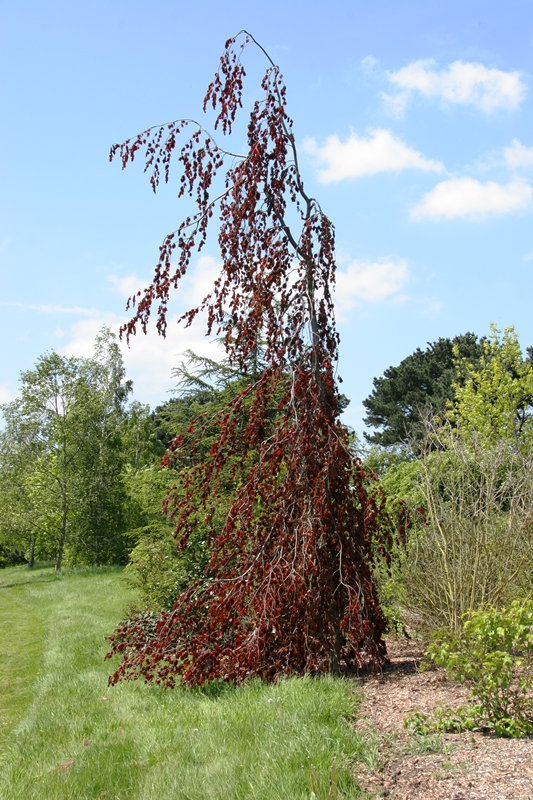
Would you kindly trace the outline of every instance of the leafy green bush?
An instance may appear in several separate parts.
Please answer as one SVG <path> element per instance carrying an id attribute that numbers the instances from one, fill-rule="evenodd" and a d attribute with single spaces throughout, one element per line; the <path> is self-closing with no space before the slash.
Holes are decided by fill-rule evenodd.
<path id="1" fill-rule="evenodd" d="M 179 592 L 183 588 L 184 578 L 183 571 L 176 550 L 176 545 L 172 534 L 156 536 L 144 536 L 130 554 L 130 560 L 125 571 L 131 575 L 135 586 L 140 592 L 140 598 L 142 606 L 154 610 L 170 610 Z"/>
<path id="2" fill-rule="evenodd" d="M 22 550 L 18 548 L 10 548 L 0 544 L 0 569 L 4 568 L 28 563 L 28 560 Z"/>
<path id="3" fill-rule="evenodd" d="M 404 619 L 405 597 L 400 574 L 402 558 L 401 546 L 394 540 L 386 558 L 379 553 L 374 556 L 373 569 L 373 576 L 381 608 L 387 622 L 387 633 L 392 635 L 403 636 L 407 633 Z"/>
<path id="4" fill-rule="evenodd" d="M 533 732 L 533 601 L 524 602 L 514 601 L 506 609 L 484 608 L 465 615 L 462 631 L 457 635 L 445 630 L 437 631 L 426 653 L 427 658 L 438 666 L 445 667 L 450 679 L 468 683 L 474 703 L 454 711 L 439 709 L 431 719 L 417 712 L 406 722 L 419 732 L 427 732 L 427 726 L 437 730 L 491 729 L 500 736 L 513 737 L 525 736 Z"/>

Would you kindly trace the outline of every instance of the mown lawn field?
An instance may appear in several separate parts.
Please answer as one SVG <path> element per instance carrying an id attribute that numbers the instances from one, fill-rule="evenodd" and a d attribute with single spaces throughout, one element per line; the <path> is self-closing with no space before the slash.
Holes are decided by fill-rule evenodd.
<path id="1" fill-rule="evenodd" d="M 244 800 L 310 800 L 363 797 L 352 778 L 354 763 L 373 758 L 351 723 L 357 711 L 358 695 L 352 682 L 328 677 L 284 680 L 273 686 L 254 681 L 242 687 L 208 687 L 203 690 L 164 690 L 133 681 L 110 687 L 106 681 L 113 665 L 104 659 L 107 636 L 136 597 L 119 569 L 68 571 L 56 578 L 51 568 L 29 570 L 18 567 L 0 571 L 0 799 L 5 800 Z"/>

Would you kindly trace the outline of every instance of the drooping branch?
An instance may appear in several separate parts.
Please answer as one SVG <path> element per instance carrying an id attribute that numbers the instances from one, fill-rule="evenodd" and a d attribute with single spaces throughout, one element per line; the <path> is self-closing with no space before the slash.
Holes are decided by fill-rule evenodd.
<path id="1" fill-rule="evenodd" d="M 193 532 L 202 526 L 211 556 L 204 576 L 178 597 L 173 612 L 165 616 L 148 641 L 144 631 L 128 625 L 116 632 L 112 649 L 124 658 L 113 679 L 142 675 L 172 686 L 177 675 L 191 685 L 216 677 L 239 681 L 255 673 L 271 680 L 284 674 L 358 667 L 367 661 L 383 663 L 385 651 L 381 638 L 385 625 L 373 584 L 370 562 L 379 519 L 361 467 L 350 452 L 348 433 L 340 421 L 341 406 L 335 378 L 339 338 L 335 327 L 332 289 L 335 279 L 334 228 L 315 200 L 306 194 L 299 168 L 292 121 L 286 113 L 286 92 L 281 73 L 261 46 L 269 64 L 261 84 L 262 97 L 253 103 L 248 117 L 246 154 L 227 163 L 227 153 L 198 125 L 177 156 L 182 168 L 179 195 L 192 197 L 196 210 L 163 243 L 152 283 L 137 300 L 136 312 L 124 331 L 132 335 L 138 322 L 145 331 L 153 302 L 158 302 L 157 328 L 164 335 L 169 298 L 190 267 L 192 255 L 206 245 L 209 222 L 217 217 L 221 269 L 213 287 L 197 308 L 185 312 L 180 320 L 189 325 L 201 310 L 207 313 L 207 333 L 222 337 L 228 365 L 244 372 L 260 341 L 264 367 L 215 419 L 196 419 L 186 434 L 175 438 L 165 464 L 176 471 L 177 491 L 168 501 L 168 511 L 175 516 L 178 548 L 187 549 Z M 244 48 L 256 39 L 243 32 L 227 42 L 218 70 L 203 103 L 217 113 L 214 125 L 225 136 L 232 136 L 242 102 L 244 71 L 240 60 Z M 162 171 L 166 181 L 177 134 L 188 121 L 183 120 L 166 129 L 153 129 L 111 151 L 120 153 L 124 167 L 143 145 L 154 191 Z M 215 428 L 215 436 L 207 458 L 203 442 Z"/>
<path id="2" fill-rule="evenodd" d="M 246 358 L 246 344 L 263 324 L 264 310 L 268 313 L 267 337 L 278 342 L 288 306 L 298 299 L 300 325 L 288 356 L 290 360 L 306 342 L 305 324 L 310 324 L 312 346 L 317 347 L 327 326 L 331 327 L 334 313 L 328 286 L 334 281 L 333 228 L 317 203 L 305 193 L 298 165 L 292 121 L 286 113 L 285 88 L 278 68 L 267 55 L 271 65 L 263 80 L 264 99 L 255 103 L 248 126 L 248 154 L 240 156 L 223 147 L 196 121 L 185 119 L 147 130 L 121 145 L 113 145 L 110 156 L 120 155 L 123 168 L 145 147 L 145 170 L 150 172 L 151 188 L 156 191 L 162 174 L 168 183 L 171 162 L 180 134 L 192 124 L 195 130 L 181 149 L 178 159 L 183 166 L 178 197 L 187 195 L 195 200 L 197 211 L 182 222 L 176 231 L 168 235 L 162 245 L 152 285 L 129 300 L 137 311 L 124 330 L 128 336 L 135 332 L 137 322 L 146 331 L 153 303 L 158 303 L 157 328 L 164 336 L 170 292 L 177 287 L 189 268 L 192 254 L 201 250 L 206 241 L 209 222 L 219 209 L 219 242 L 222 259 L 221 278 L 199 307 L 183 313 L 181 320 L 189 324 L 202 309 L 208 314 L 208 331 L 225 335 L 228 346 L 231 339 L 235 355 L 244 346 L 241 357 Z M 232 132 L 243 89 L 244 69 L 240 62 L 240 53 L 253 37 L 242 31 L 244 40 L 236 52 L 236 38 L 228 40 L 220 68 L 204 99 L 204 110 L 210 105 L 219 112 L 213 125 L 227 135 Z M 235 164 L 224 175 L 224 189 L 212 197 L 213 184 L 230 153 Z M 287 220 L 287 197 L 301 218 L 302 232 L 295 235 Z M 318 286 L 320 269 L 327 271 L 320 285 L 324 292 L 323 309 L 316 310 L 315 290 Z M 328 356 L 335 361 L 337 336 L 327 335 Z M 289 284 L 288 277 L 295 265 L 301 274 L 298 280 Z M 315 236 L 321 237 L 319 253 L 312 252 Z M 237 326 L 247 331 L 242 339 L 233 335 Z M 226 303 L 231 313 L 228 319 Z"/>

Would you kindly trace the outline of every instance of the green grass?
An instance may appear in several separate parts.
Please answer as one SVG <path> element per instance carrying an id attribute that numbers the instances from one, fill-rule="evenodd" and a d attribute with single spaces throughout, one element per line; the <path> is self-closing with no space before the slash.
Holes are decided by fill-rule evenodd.
<path id="1" fill-rule="evenodd" d="M 109 687 L 106 679 L 113 666 L 102 658 L 106 651 L 105 638 L 135 597 L 120 570 L 71 571 L 56 579 L 51 569 L 33 571 L 20 567 L 0 571 L 0 797 L 10 800 L 291 800 L 362 797 L 351 776 L 354 762 L 370 758 L 365 744 L 349 723 L 357 709 L 358 697 L 351 682 L 328 677 L 284 680 L 273 686 L 254 681 L 242 687 L 213 686 L 203 690 L 164 690 L 135 681 Z"/>

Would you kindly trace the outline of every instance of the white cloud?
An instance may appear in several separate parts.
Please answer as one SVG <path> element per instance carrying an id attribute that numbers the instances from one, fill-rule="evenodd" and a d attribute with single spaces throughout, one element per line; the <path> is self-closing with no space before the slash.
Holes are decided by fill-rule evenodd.
<path id="1" fill-rule="evenodd" d="M 361 60 L 361 64 L 365 72 L 369 73 L 374 71 L 377 66 L 378 66 L 379 62 L 374 56 L 368 55 Z"/>
<path id="2" fill-rule="evenodd" d="M 196 262 L 194 270 L 189 272 L 183 282 L 183 295 L 184 301 L 190 308 L 198 306 L 206 295 L 212 292 L 214 283 L 221 271 L 221 262 L 210 256 L 205 255 L 199 257 Z"/>
<path id="3" fill-rule="evenodd" d="M 434 60 L 418 60 L 395 72 L 389 73 L 389 80 L 401 90 L 401 97 L 397 102 L 404 106 L 412 92 L 418 92 L 427 97 L 439 98 L 449 103 L 475 106 L 488 113 L 501 109 L 516 109 L 525 96 L 526 88 L 519 71 L 507 72 L 494 68 L 488 68 L 481 64 L 472 62 L 455 61 L 446 68 L 441 70 L 436 69 Z M 389 101 L 396 99 L 385 96 Z"/>
<path id="4" fill-rule="evenodd" d="M 426 171 L 443 171 L 443 164 L 425 158 L 422 154 L 406 145 L 385 129 L 370 131 L 370 137 L 359 137 L 354 134 L 344 143 L 335 135 L 328 137 L 324 145 L 319 147 L 314 139 L 306 139 L 303 145 L 305 150 L 325 164 L 325 168 L 319 170 L 319 180 L 325 183 L 335 182 L 348 178 L 355 178 L 376 173 L 414 168 Z"/>
<path id="5" fill-rule="evenodd" d="M 451 219 L 459 217 L 467 217 L 482 218 L 489 215 L 510 213 L 525 208 L 530 204 L 532 196 L 531 186 L 523 180 L 515 180 L 505 185 L 490 181 L 484 183 L 471 178 L 454 178 L 439 183 L 412 209 L 411 218 L 417 220 L 425 218 L 434 219 Z"/>
<path id="6" fill-rule="evenodd" d="M 103 326 L 108 326 L 114 333 L 118 334 L 120 323 L 115 315 L 100 314 L 88 319 L 83 319 L 73 324 L 69 331 L 62 331 L 62 338 L 67 340 L 60 350 L 62 355 L 86 358 L 92 357 L 94 353 L 94 341 L 96 336 Z"/>
<path id="7" fill-rule="evenodd" d="M 533 147 L 528 147 L 521 144 L 515 137 L 510 146 L 504 149 L 504 156 L 507 166 L 512 169 L 529 168 L 533 167 Z"/>
<path id="8" fill-rule="evenodd" d="M 140 290 L 141 292 L 148 282 L 149 281 L 143 281 L 134 273 L 124 276 L 108 275 L 108 281 L 114 291 L 126 300 L 136 294 Z"/>
<path id="9" fill-rule="evenodd" d="M 214 282 L 220 273 L 221 263 L 210 256 L 200 256 L 193 267 L 191 267 L 174 294 L 173 299 L 179 306 L 187 309 L 198 306 L 204 297 L 212 290 Z M 124 276 L 109 275 L 108 280 L 114 290 L 126 300 L 135 295 L 139 290 L 142 294 L 145 287 L 149 284 L 149 280 L 139 278 L 135 273 Z"/>
<path id="10" fill-rule="evenodd" d="M 396 300 L 404 298 L 398 295 L 405 285 L 409 277 L 409 270 L 405 259 L 383 259 L 372 262 L 366 261 L 354 260 L 344 269 L 337 272 L 335 295 L 335 302 L 341 318 L 348 311 L 356 305 L 359 300 L 369 303 L 377 303 L 394 296 Z"/>
<path id="11" fill-rule="evenodd" d="M 142 402 L 148 403 L 153 407 L 165 400 L 176 386 L 176 381 L 172 376 L 172 371 L 183 361 L 185 351 L 190 349 L 197 354 L 219 360 L 224 356 L 220 346 L 211 338 L 205 336 L 205 321 L 199 320 L 187 329 L 177 324 L 177 316 L 168 318 L 167 334 L 165 338 L 158 335 L 154 327 L 145 335 L 141 332 L 130 339 L 129 347 L 124 343 L 122 350 L 128 376 L 134 381 L 134 396 Z"/>
<path id="12" fill-rule="evenodd" d="M 189 349 L 200 355 L 205 355 L 218 360 L 223 355 L 219 346 L 211 339 L 205 336 L 205 323 L 200 320 L 187 329 L 177 324 L 177 316 L 168 317 L 167 334 L 165 338 L 158 335 L 154 325 L 150 327 L 146 335 L 139 331 L 136 336 L 131 337 L 128 345 L 124 338 L 119 344 L 123 356 L 127 377 L 134 382 L 133 396 L 140 402 L 149 404 L 152 408 L 166 399 L 175 387 L 172 371 L 183 359 L 184 352 Z M 105 315 L 88 319 L 79 320 L 64 337 L 68 341 L 61 349 L 62 354 L 69 356 L 92 357 L 94 350 L 94 340 L 103 325 L 108 325 L 117 336 L 121 324 L 127 320 Z"/>
<path id="13" fill-rule="evenodd" d="M 0 384 L 0 404 L 2 404 L 10 402 L 14 399 L 14 395 L 12 393 L 8 388 L 6 384 Z"/>
<path id="14" fill-rule="evenodd" d="M 220 263 L 208 256 L 201 256 L 172 297 L 176 312 L 167 317 L 167 329 L 165 339 L 157 334 L 154 317 L 145 336 L 139 328 L 137 335 L 130 338 L 129 346 L 124 339 L 120 344 L 128 378 L 134 381 L 134 398 L 153 407 L 166 399 L 176 386 L 171 372 L 183 359 L 184 352 L 190 349 L 198 354 L 220 359 L 224 354 L 212 337 L 206 337 L 206 318 L 199 318 L 188 328 L 178 324 L 178 318 L 181 310 L 196 307 L 210 290 L 220 271 Z M 127 316 L 94 312 L 91 316 L 77 321 L 68 332 L 63 332 L 64 345 L 61 349 L 62 354 L 89 357 L 93 354 L 94 340 L 103 325 L 109 326 L 117 335 L 121 325 L 127 321 Z M 133 273 L 125 276 L 110 275 L 108 281 L 125 300 L 149 284 Z"/>
<path id="15" fill-rule="evenodd" d="M 410 92 L 399 92 L 393 95 L 382 92 L 380 95 L 384 102 L 387 113 L 394 118 L 401 118 L 404 114 L 410 98 Z"/>
<path id="16" fill-rule="evenodd" d="M 27 311 L 35 311 L 48 314 L 63 314 L 81 316 L 90 316 L 98 313 L 96 309 L 86 308 L 78 306 L 74 306 L 70 307 L 53 304 L 37 304 L 25 303 L 18 301 L 0 301 L 0 306 L 12 307 Z"/>

